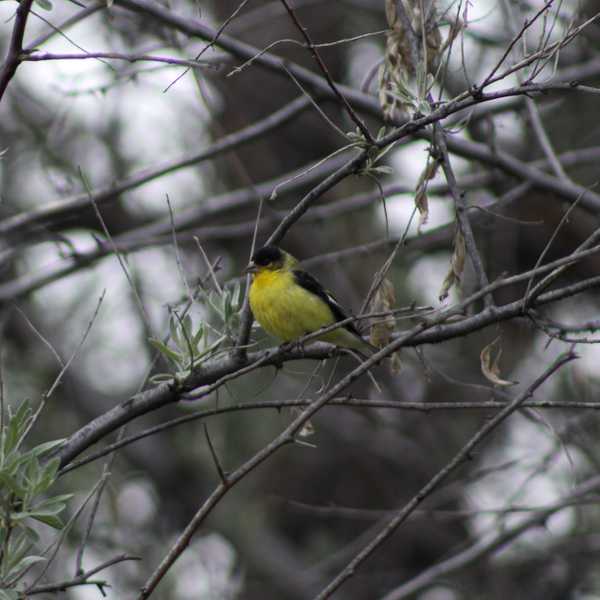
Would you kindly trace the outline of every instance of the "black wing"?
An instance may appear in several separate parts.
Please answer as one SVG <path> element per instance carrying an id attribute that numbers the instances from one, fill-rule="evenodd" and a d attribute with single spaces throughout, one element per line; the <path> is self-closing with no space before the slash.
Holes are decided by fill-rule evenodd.
<path id="1" fill-rule="evenodd" d="M 299 269 L 292 272 L 296 283 L 308 291 L 318 296 L 329 306 L 332 311 L 336 321 L 341 321 L 347 319 L 348 315 L 334 297 L 324 289 L 322 285 L 311 275 L 305 271 Z M 361 337 L 359 332 L 353 323 L 349 322 L 343 327 L 358 336 Z"/>

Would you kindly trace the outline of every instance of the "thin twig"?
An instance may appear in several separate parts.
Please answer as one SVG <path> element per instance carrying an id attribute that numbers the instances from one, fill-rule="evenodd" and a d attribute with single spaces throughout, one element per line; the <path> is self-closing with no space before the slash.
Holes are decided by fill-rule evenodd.
<path id="1" fill-rule="evenodd" d="M 534 507 L 531 515 L 514 525 L 502 528 L 499 532 L 487 538 L 479 541 L 451 557 L 422 571 L 415 577 L 387 593 L 381 600 L 400 600 L 409 597 L 440 579 L 476 563 L 483 558 L 492 554 L 533 527 L 546 523 L 549 517 L 555 513 L 580 502 L 581 497 L 597 490 L 600 485 L 600 477 L 596 476 L 579 485 L 563 498 L 544 507 Z M 507 514 L 511 510 L 503 510 L 501 514 Z"/>
<path id="2" fill-rule="evenodd" d="M 328 70 L 319 53 L 313 43 L 306 29 L 300 23 L 294 11 L 290 6 L 287 0 L 281 0 L 292 20 L 299 31 L 306 41 L 308 47 L 324 76 L 328 84 L 335 95 L 340 101 L 346 110 L 351 119 L 357 126 L 365 138 L 370 144 L 374 144 L 374 139 L 365 124 L 354 110 L 347 99 L 340 91 L 334 82 Z"/>
<path id="3" fill-rule="evenodd" d="M 59 471 L 62 475 L 86 465 L 140 440 L 193 421 L 206 419 L 224 414 L 260 410 L 269 410 L 280 411 L 286 408 L 304 408 L 312 402 L 311 398 L 286 400 L 247 402 L 211 409 L 205 409 L 180 417 L 169 420 L 126 437 L 89 454 L 80 460 L 71 462 Z M 330 400 L 329 405 L 342 407 L 370 409 L 388 409 L 396 411 L 418 412 L 426 414 L 443 411 L 483 411 L 498 410 L 506 407 L 506 401 L 472 401 L 422 402 L 367 399 L 351 397 L 337 397 Z M 544 400 L 524 402 L 522 408 L 558 410 L 600 410 L 600 401 Z M 479 386 L 488 394 L 490 390 L 485 386 Z M 494 390 L 494 394 L 503 394 L 498 390 Z M 595 327 L 600 329 L 600 323 Z"/>
<path id="4" fill-rule="evenodd" d="M 190 68 L 206 68 L 215 70 L 219 68 L 219 64 L 212 61 L 200 61 L 188 59 L 181 59 L 170 57 L 142 54 L 130 54 L 111 52 L 86 52 L 82 54 L 74 53 L 62 53 L 38 52 L 36 53 L 23 55 L 22 61 L 35 62 L 57 60 L 64 60 L 109 59 L 120 60 L 132 63 L 141 62 L 151 62 L 175 65 L 186 66 Z"/>
<path id="5" fill-rule="evenodd" d="M 96 495 L 88 520 L 86 528 L 83 535 L 76 555 L 75 566 L 75 573 L 76 577 L 81 577 L 84 573 L 82 565 L 85 549 L 90 537 L 95 519 L 99 508 L 102 495 L 110 476 L 110 469 L 117 455 L 112 453 L 110 457 L 103 466 L 102 473 L 99 486 L 96 491 Z M 126 429 L 124 426 L 119 432 L 117 439 L 117 443 L 123 440 Z"/>
<path id="6" fill-rule="evenodd" d="M 289 68 L 284 64 L 283 67 L 296 86 L 300 89 L 301 93 L 309 100 L 311 104 L 326 123 L 334 129 L 344 140 L 348 140 L 347 134 L 337 125 L 327 115 L 321 108 L 316 101 L 302 85 Z"/>
<path id="7" fill-rule="evenodd" d="M 105 2 L 98 2 L 84 8 L 79 12 L 69 17 L 57 26 L 49 24 L 50 30 L 31 41 L 30 44 L 23 49 L 22 55 L 28 55 L 36 50 L 46 42 L 51 39 L 56 35 L 60 34 L 64 34 L 64 30 L 69 28 L 87 18 L 100 10 L 104 10 L 108 7 Z"/>
<path id="8" fill-rule="evenodd" d="M 534 268 L 538 267 L 542 262 L 561 229 L 568 221 L 569 217 L 578 204 L 578 201 L 576 201 L 570 205 L 554 230 L 551 236 L 539 256 L 534 266 Z M 524 295 L 526 299 L 526 305 L 527 305 L 534 279 L 533 276 L 528 282 L 526 290 Z"/>
<path id="9" fill-rule="evenodd" d="M 101 481 L 97 481 L 88 494 L 80 504 L 64 526 L 57 533 L 56 537 L 45 549 L 41 554 L 43 556 L 50 553 L 48 558 L 32 583 L 25 589 L 25 595 L 38 584 L 45 576 L 52 563 L 56 557 L 64 540 L 70 531 L 72 526 L 79 517 L 85 507 L 94 495 L 101 484 Z M 21 575 L 19 574 L 15 581 L 21 578 L 31 566 L 30 564 Z"/>
<path id="10" fill-rule="evenodd" d="M 193 296 L 186 277 L 181 258 L 175 225 L 174 218 L 174 214 L 168 193 L 166 195 L 166 201 L 168 209 L 170 222 L 171 222 L 171 229 L 173 246 L 177 268 L 188 298 L 190 302 L 193 302 Z"/>
<path id="11" fill-rule="evenodd" d="M 253 315 L 249 303 L 249 292 L 251 280 L 251 276 L 249 272 L 245 277 L 245 287 L 246 291 L 241 311 L 240 324 L 238 336 L 235 345 L 235 357 L 241 360 L 246 358 L 247 347 L 250 338 L 253 321 Z M 263 196 L 261 195 L 256 217 L 253 225 L 252 238 L 249 256 L 249 261 L 253 255 L 256 249 L 259 228 L 261 223 L 261 218 L 264 202 Z"/>
<path id="12" fill-rule="evenodd" d="M 195 57 L 195 61 L 198 61 L 205 52 L 216 44 L 222 33 L 226 28 L 236 17 L 239 13 L 250 0 L 242 0 L 230 16 L 223 22 L 210 41 Z M 163 94 L 167 92 L 182 78 L 189 72 L 190 68 L 189 66 L 169 84 L 163 91 Z"/>
<path id="13" fill-rule="evenodd" d="M 533 287 L 525 298 L 524 305 L 526 308 L 532 305 L 532 304 L 542 291 L 548 287 L 553 282 L 566 270 L 571 266 L 568 262 L 564 264 L 557 265 L 556 269 L 551 272 L 547 275 Z M 583 253 L 599 241 L 600 241 L 600 228 L 598 228 L 583 242 L 576 248 L 573 254 L 579 254 Z"/>
<path id="14" fill-rule="evenodd" d="M 465 246 L 475 273 L 480 289 L 486 288 L 489 282 L 477 246 L 467 211 L 464 193 L 458 189 L 455 176 L 451 166 L 447 147 L 445 134 L 437 122 L 434 126 L 434 139 L 440 154 L 441 165 L 448 183 L 448 186 L 454 202 L 457 222 L 465 242 Z M 484 295 L 484 303 L 487 308 L 494 304 L 493 295 L 491 293 Z"/>
<path id="15" fill-rule="evenodd" d="M 95 200 L 88 182 L 81 168 L 79 168 L 79 174 L 84 186 L 87 191 L 88 197 L 100 224 L 109 243 L 113 249 L 113 251 L 132 291 L 141 316 L 149 332 L 152 332 L 151 322 L 139 293 L 127 266 L 125 260 L 117 249 L 113 239 Z"/>
<path id="16" fill-rule="evenodd" d="M 45 407 L 50 397 L 61 382 L 65 374 L 81 350 L 97 318 L 107 290 L 104 289 L 97 303 L 94 311 L 91 317 L 80 341 L 67 361 L 62 367 L 48 391 L 44 393 L 38 407 L 32 417 L 23 435 L 23 438 L 32 430 Z"/>
<path id="17" fill-rule="evenodd" d="M 88 54 L 88 51 L 69 36 L 61 29 L 52 24 L 51 22 L 40 14 L 31 10 L 31 14 L 35 16 L 42 21 L 68 42 L 71 45 L 78 49 L 86 55 Z M 108 67 L 112 71 L 116 73 L 115 67 L 103 58 L 98 56 L 92 58 L 94 58 Z M 29 49 L 23 51 L 21 58 L 25 60 L 30 53 Z M 38 49 L 32 48 L 33 53 Z"/>
<path id="18" fill-rule="evenodd" d="M 522 38 L 526 31 L 550 8 L 554 1 L 555 0 L 548 0 L 538 11 L 532 18 L 525 21 L 522 27 L 513 37 L 511 41 L 505 50 L 505 51 L 479 88 L 482 89 L 494 81 L 494 76 L 512 51 L 514 47 Z"/>
<path id="19" fill-rule="evenodd" d="M 62 359 L 56 350 L 51 343 L 32 322 L 27 315 L 19 306 L 15 304 L 14 307 L 19 313 L 34 333 L 50 351 L 61 367 L 64 368 L 64 363 Z"/>
<path id="20" fill-rule="evenodd" d="M 204 261 L 214 286 L 219 295 L 223 295 L 223 290 L 219 282 L 215 272 L 211 263 L 198 237 L 194 235 L 194 239 L 199 249 Z"/>
<path id="21" fill-rule="evenodd" d="M 99 189 L 92 191 L 91 195 L 98 206 L 117 199 L 124 193 L 177 170 L 196 165 L 257 139 L 298 117 L 310 105 L 306 97 L 299 97 L 262 119 L 223 137 L 207 147 L 177 159 L 167 161 L 149 168 L 143 169 L 123 180 Z M 63 218 L 70 220 L 79 212 L 90 207 L 90 193 L 86 191 L 72 198 L 45 204 L 38 208 L 3 219 L 0 223 L 0 235 L 17 237 L 25 231 L 30 238 L 33 228 L 47 224 L 49 221 L 56 222 Z M 218 198 L 218 204 L 223 206 L 223 200 Z M 170 232 L 170 226 L 167 219 L 167 226 Z"/>
<path id="22" fill-rule="evenodd" d="M 243 63 L 237 66 L 227 73 L 226 77 L 230 77 L 238 74 L 251 65 L 257 58 L 273 49 L 276 46 L 287 43 L 299 46 L 303 48 L 309 48 L 309 46 L 295 39 L 285 38 L 280 38 L 266 46 L 255 55 Z M 319 48 L 330 47 L 360 40 L 374 36 L 385 34 L 389 30 L 382 30 L 378 31 L 372 32 L 362 34 L 348 38 L 339 39 L 333 42 L 328 42 L 317 44 L 313 44 L 313 48 Z"/>
<path id="23" fill-rule="evenodd" d="M 228 485 L 228 481 L 227 476 L 221 465 L 220 461 L 212 443 L 208 429 L 208 427 L 205 422 L 204 427 L 204 431 L 206 440 L 214 463 L 220 479 L 222 484 L 226 486 Z"/>
<path id="24" fill-rule="evenodd" d="M 102 581 L 89 581 L 90 577 L 111 566 L 126 561 L 133 561 L 141 560 L 140 557 L 124 554 L 118 556 L 108 560 L 72 579 L 56 583 L 32 587 L 27 590 L 27 595 L 35 595 L 43 593 L 54 593 L 64 591 L 69 588 L 84 585 L 94 585 L 103 588 L 106 584 Z"/>
<path id="25" fill-rule="evenodd" d="M 552 169 L 557 176 L 564 180 L 570 180 L 563 168 L 558 158 L 542 122 L 537 105 L 533 99 L 525 96 L 525 104 L 533 130 L 544 153 L 547 158 Z M 507 0 L 502 0 L 501 4 L 510 29 L 515 36 L 516 34 L 516 25 L 514 16 Z M 517 72 L 516 75 L 520 84 L 523 80 L 522 72 Z M 552 0 L 543 8 L 550 7 Z M 525 30 L 522 34 L 523 41 L 525 39 Z M 516 47 L 515 45 L 511 51 L 515 53 Z M 547 45 L 547 43 L 541 46 L 538 51 Z M 543 36 L 540 36 L 540 43 L 542 42 Z M 544 19 L 547 14 L 544 13 Z"/>

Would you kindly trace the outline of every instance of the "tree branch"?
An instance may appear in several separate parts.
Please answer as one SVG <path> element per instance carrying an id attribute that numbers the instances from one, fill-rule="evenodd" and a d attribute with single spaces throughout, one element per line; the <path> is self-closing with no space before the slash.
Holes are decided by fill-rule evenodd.
<path id="1" fill-rule="evenodd" d="M 483 425 L 448 463 L 433 477 L 429 481 L 384 527 L 353 559 L 315 598 L 315 600 L 326 600 L 348 579 L 354 575 L 355 571 L 380 545 L 387 540 L 419 505 L 424 500 L 432 494 L 439 486 L 456 468 L 460 466 L 473 450 L 495 429 L 524 403 L 528 399 L 557 371 L 563 366 L 578 357 L 573 353 L 569 352 L 561 355 L 523 392 L 519 395 L 509 404 Z"/>
<path id="2" fill-rule="evenodd" d="M 0 102 L 3 97 L 8 85 L 15 74 L 18 67 L 22 61 L 22 47 L 25 29 L 28 17 L 32 6 L 33 0 L 21 0 L 16 11 L 15 22 L 7 54 L 4 63 L 0 72 Z"/>
<path id="3" fill-rule="evenodd" d="M 279 366 L 286 361 L 330 358 L 336 350 L 329 346 L 318 344 L 306 349 L 292 351 L 284 348 L 251 354 L 242 362 L 236 357 L 228 357 L 206 363 L 178 387 L 165 383 L 128 399 L 92 421 L 68 438 L 65 444 L 56 453 L 63 467 L 85 450 L 108 434 L 139 416 L 180 400 L 189 391 L 205 386 L 213 392 L 215 383 L 224 378 L 228 382 L 237 371 L 249 372 L 249 367 Z M 469 305 L 491 291 L 526 280 L 532 275 L 529 271 L 512 277 L 494 282 L 486 288 L 475 293 L 456 306 L 445 310 L 410 330 L 401 333 L 381 351 L 375 355 L 378 360 L 396 351 L 401 347 L 435 343 L 467 335 L 495 323 L 522 316 L 525 298 L 499 307 L 490 307 L 474 315 L 455 322 L 445 322 L 453 315 L 459 314 Z M 588 289 L 600 286 L 600 276 L 596 276 L 541 295 L 534 301 L 537 307 L 569 297 Z M 567 262 L 566 258 L 538 267 L 538 272 L 545 272 Z M 578 254 L 581 260 L 600 250 L 596 248 Z M 362 374 L 364 363 L 351 373 Z"/>

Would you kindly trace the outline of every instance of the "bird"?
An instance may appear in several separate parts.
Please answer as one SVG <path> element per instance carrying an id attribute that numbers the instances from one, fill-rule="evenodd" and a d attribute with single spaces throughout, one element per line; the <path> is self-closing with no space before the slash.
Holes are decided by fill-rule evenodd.
<path id="1" fill-rule="evenodd" d="M 297 266 L 298 262 L 293 256 L 275 245 L 267 245 L 255 252 L 244 272 L 253 274 L 249 294 L 249 302 L 254 317 L 265 331 L 284 343 L 293 342 L 305 335 L 348 318 L 347 313 L 333 296 L 310 274 Z M 314 338 L 343 348 L 354 349 L 370 354 L 377 349 L 362 338 L 352 321 Z"/>

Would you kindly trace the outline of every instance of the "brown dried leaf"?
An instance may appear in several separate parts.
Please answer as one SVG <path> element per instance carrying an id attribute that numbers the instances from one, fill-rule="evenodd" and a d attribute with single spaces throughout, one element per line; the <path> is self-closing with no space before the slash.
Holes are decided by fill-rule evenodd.
<path id="1" fill-rule="evenodd" d="M 401 27 L 399 32 L 395 29 L 388 33 L 384 58 L 384 62 L 379 71 L 379 100 L 384 116 L 388 119 L 392 119 L 397 111 L 404 112 L 410 107 L 409 97 L 407 93 L 406 82 L 413 73 L 410 61 L 410 50 Z"/>
<path id="2" fill-rule="evenodd" d="M 454 250 L 452 255 L 450 268 L 443 282 L 439 295 L 440 302 L 446 299 L 450 290 L 455 284 L 460 283 L 461 277 L 464 269 L 465 257 L 465 243 L 464 238 L 460 230 L 457 225 L 454 241 Z"/>
<path id="3" fill-rule="evenodd" d="M 440 165 L 439 161 L 434 159 L 435 160 L 428 160 L 425 168 L 421 174 L 418 181 L 418 186 L 424 185 L 427 181 L 432 180 L 435 176 L 438 170 L 439 165 Z"/>
<path id="4" fill-rule="evenodd" d="M 302 439 L 310 437 L 315 434 L 315 428 L 311 420 L 309 418 L 304 424 L 298 433 L 297 437 Z M 294 407 L 292 407 L 290 412 L 293 417 L 294 418 L 302 413 L 302 409 Z"/>
<path id="5" fill-rule="evenodd" d="M 400 373 L 402 369 L 402 362 L 400 356 L 400 349 L 392 354 L 390 362 L 390 372 L 392 375 L 396 375 Z"/>
<path id="6" fill-rule="evenodd" d="M 393 28 L 397 19 L 396 4 L 395 0 L 385 0 L 385 11 L 388 24 L 391 28 Z"/>
<path id="7" fill-rule="evenodd" d="M 494 339 L 494 340 L 484 347 L 480 354 L 481 370 L 486 379 L 496 386 L 505 387 L 511 386 L 516 384 L 516 382 L 505 380 L 500 378 L 500 372 L 499 361 L 502 354 L 502 349 L 500 345 L 500 336 Z M 496 348 L 498 348 L 497 352 L 493 355 Z"/>
<path id="8" fill-rule="evenodd" d="M 370 304 L 370 312 L 378 313 L 381 312 L 391 312 L 396 304 L 396 296 L 393 284 L 388 278 L 384 278 L 378 288 Z M 395 329 L 396 323 L 394 316 L 391 314 L 384 317 L 377 317 L 370 330 L 370 341 L 372 345 L 381 348 L 388 344 L 391 340 L 392 335 Z M 389 369 L 392 375 L 397 375 L 401 370 L 402 364 L 400 357 L 400 351 L 396 351 L 390 357 Z"/>
<path id="9" fill-rule="evenodd" d="M 417 189 L 414 200 L 415 206 L 419 212 L 419 220 L 417 226 L 417 233 L 420 234 L 423 226 L 427 223 L 429 215 L 429 206 L 427 193 L 425 185 L 421 188 Z"/>
<path id="10" fill-rule="evenodd" d="M 395 290 L 393 284 L 388 278 L 384 278 L 378 288 L 370 304 L 369 311 L 375 313 L 391 311 L 395 305 L 396 299 Z M 370 342 L 375 346 L 380 348 L 386 345 L 390 340 L 395 327 L 395 320 L 393 315 L 388 315 L 382 318 L 377 317 L 375 322 L 372 324 L 370 332 Z"/>
<path id="11" fill-rule="evenodd" d="M 301 429 L 298 433 L 298 437 L 303 438 L 312 437 L 315 433 L 315 429 L 311 421 L 309 420 L 307 421 L 306 421 Z"/>
<path id="12" fill-rule="evenodd" d="M 444 47 L 442 43 L 442 38 L 437 21 L 437 16 L 433 10 L 426 26 L 427 59 L 427 65 L 428 73 L 434 74 L 438 67 L 439 61 L 439 57 Z"/>
<path id="13" fill-rule="evenodd" d="M 414 199 L 415 205 L 419 212 L 418 232 L 420 234 L 422 226 L 426 224 L 429 216 L 429 208 L 427 190 L 428 181 L 434 178 L 440 163 L 436 160 L 428 160 L 426 165 L 420 176 L 418 181 Z"/>
<path id="14" fill-rule="evenodd" d="M 392 119 L 397 112 L 405 112 L 410 106 L 410 102 L 403 101 L 406 97 L 406 82 L 415 74 L 415 67 L 412 63 L 409 37 L 405 32 L 402 23 L 397 14 L 395 0 L 386 0 L 385 5 L 386 15 L 391 31 L 387 33 L 384 61 L 379 73 L 379 99 L 382 110 L 386 119 Z M 409 8 L 408 14 L 412 13 Z"/>
<path id="15" fill-rule="evenodd" d="M 421 0 L 400 0 L 413 30 L 418 34 L 419 38 L 424 30 L 426 43 L 426 68 L 422 65 L 414 64 L 411 48 L 411 34 L 405 31 L 403 19 L 399 17 L 397 9 L 397 0 L 385 0 L 385 11 L 390 30 L 387 35 L 384 62 L 380 71 L 379 84 L 380 82 L 379 95 L 380 104 L 386 118 L 391 119 L 396 111 L 407 112 L 413 104 L 414 96 L 407 87 L 407 83 L 415 78 L 417 71 L 424 71 L 418 74 L 424 83 L 427 79 L 427 75 L 435 76 L 442 54 L 462 28 L 462 21 L 456 19 L 447 39 L 443 42 L 439 27 L 439 17 L 434 0 L 428 9 L 426 22 L 422 23 Z M 419 48 L 422 43 L 418 40 Z M 455 23 L 460 22 L 460 26 Z"/>

